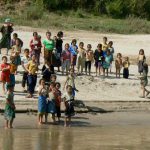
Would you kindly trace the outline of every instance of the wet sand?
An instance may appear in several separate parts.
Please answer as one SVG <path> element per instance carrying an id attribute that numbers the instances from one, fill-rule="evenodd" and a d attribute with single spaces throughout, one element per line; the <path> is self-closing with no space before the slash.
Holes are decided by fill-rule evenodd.
<path id="1" fill-rule="evenodd" d="M 150 146 L 149 141 L 150 143 L 150 112 L 122 112 L 118 113 L 94 114 L 77 114 L 73 119 L 72 123 L 72 127 L 69 128 L 63 127 L 63 120 L 60 125 L 54 125 L 50 124 L 41 126 L 37 125 L 37 116 L 34 114 L 30 115 L 22 114 L 17 114 L 14 124 L 14 129 L 10 129 L 4 130 L 3 125 L 4 119 L 3 121 L 3 116 L 0 116 L 0 150 L 27 150 L 25 149 L 32 150 L 149 150 Z"/>

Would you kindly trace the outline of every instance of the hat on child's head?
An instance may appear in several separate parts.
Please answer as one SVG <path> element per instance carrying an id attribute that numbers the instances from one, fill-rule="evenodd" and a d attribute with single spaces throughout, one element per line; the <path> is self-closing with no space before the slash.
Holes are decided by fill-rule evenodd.
<path id="1" fill-rule="evenodd" d="M 5 21 L 5 23 L 10 23 L 11 21 L 11 19 L 10 18 L 6 18 Z"/>

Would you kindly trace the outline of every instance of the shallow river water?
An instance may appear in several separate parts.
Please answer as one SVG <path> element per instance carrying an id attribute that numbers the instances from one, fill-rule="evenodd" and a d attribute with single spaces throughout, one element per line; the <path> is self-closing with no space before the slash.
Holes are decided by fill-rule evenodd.
<path id="1" fill-rule="evenodd" d="M 121 113 L 123 114 L 115 114 L 97 115 L 92 117 L 92 115 L 84 115 L 84 117 L 78 117 L 73 120 L 73 126 L 69 128 L 63 127 L 63 121 L 60 126 L 54 125 L 48 124 L 50 125 L 37 126 L 36 121 L 37 117 L 35 116 L 19 115 L 16 119 L 14 125 L 14 129 L 4 129 L 2 122 L 2 117 L 0 117 L 0 150 L 150 150 L 150 121 L 149 113 L 144 114 Z"/>

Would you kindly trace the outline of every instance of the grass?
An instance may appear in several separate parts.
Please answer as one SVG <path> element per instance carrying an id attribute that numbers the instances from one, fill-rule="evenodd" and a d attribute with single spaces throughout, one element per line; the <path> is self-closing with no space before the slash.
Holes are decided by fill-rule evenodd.
<path id="1" fill-rule="evenodd" d="M 61 30 L 83 30 L 94 31 L 104 33 L 110 33 L 129 34 L 149 34 L 150 32 L 150 22 L 145 19 L 136 18 L 132 17 L 129 17 L 125 19 L 115 19 L 109 18 L 105 16 L 95 16 L 87 13 L 83 13 L 83 12 L 79 10 L 76 12 L 72 11 L 56 12 L 55 13 L 43 12 L 41 9 L 37 14 L 35 9 L 29 9 L 25 11 L 23 10 L 20 12 L 14 12 L 7 15 L 0 16 L 0 20 L 1 24 L 6 17 L 10 17 L 16 25 L 24 26 L 28 26 L 38 28 L 45 28 L 43 29 L 53 28 Z"/>

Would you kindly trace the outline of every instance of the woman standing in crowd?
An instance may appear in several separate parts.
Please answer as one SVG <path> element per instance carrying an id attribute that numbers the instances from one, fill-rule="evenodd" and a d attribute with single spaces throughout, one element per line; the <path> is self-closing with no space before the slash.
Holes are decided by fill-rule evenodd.
<path id="1" fill-rule="evenodd" d="M 8 56 L 8 52 L 11 47 L 11 34 L 13 31 L 13 23 L 11 23 L 11 21 L 8 17 L 6 20 L 5 18 L 5 23 L 4 24 L 1 28 L 0 31 L 2 34 L 2 39 L 0 41 L 0 50 L 3 48 L 7 48 L 7 54 Z"/>
<path id="2" fill-rule="evenodd" d="M 60 30 L 57 34 L 56 43 L 56 61 L 57 63 L 56 64 L 58 68 L 58 72 L 60 72 L 61 60 L 62 48 L 63 50 L 62 46 L 63 48 L 63 39 L 62 41 L 63 36 L 63 32 L 61 31 Z"/>
<path id="3" fill-rule="evenodd" d="M 55 44 L 53 39 L 51 39 L 51 32 L 47 31 L 49 32 L 46 32 L 46 38 L 43 42 L 44 48 L 44 57 L 45 61 L 48 61 L 50 65 L 53 65 L 52 55 Z"/>

